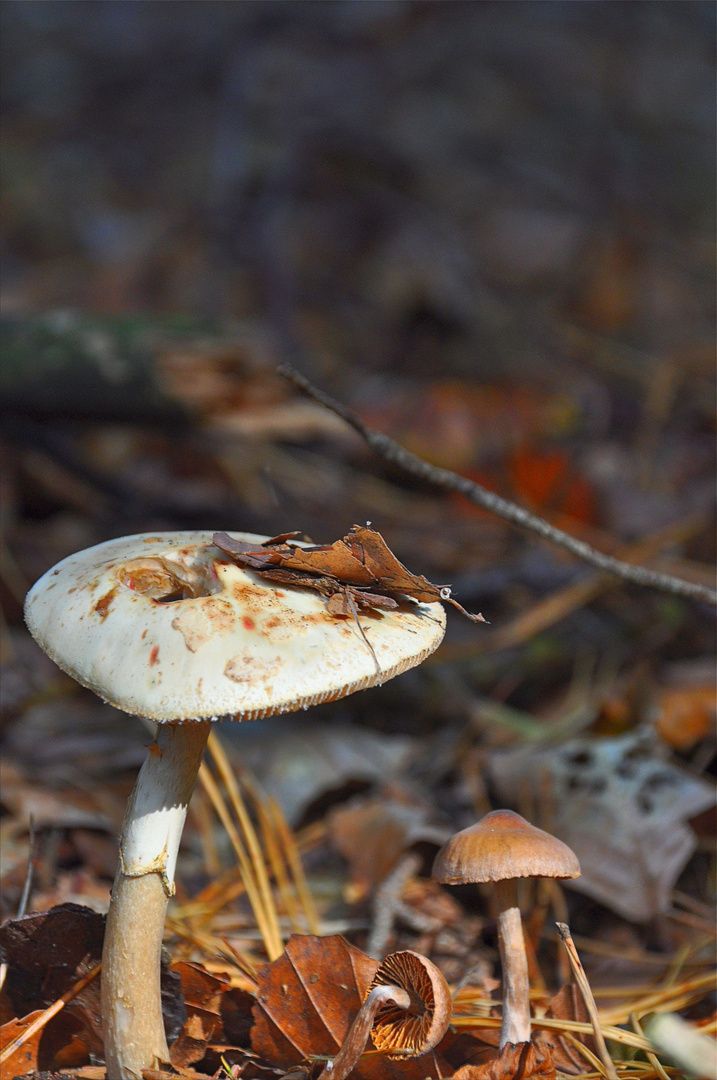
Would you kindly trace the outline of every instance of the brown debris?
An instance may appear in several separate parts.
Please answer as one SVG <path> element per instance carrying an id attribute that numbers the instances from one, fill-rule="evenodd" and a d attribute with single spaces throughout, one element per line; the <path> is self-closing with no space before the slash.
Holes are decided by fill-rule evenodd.
<path id="1" fill-rule="evenodd" d="M 556 1068 L 553 1062 L 550 1050 L 547 1046 L 537 1046 L 533 1041 L 515 1044 L 507 1043 L 494 1059 L 482 1065 L 465 1065 L 454 1073 L 453 1080 L 556 1080 Z"/>
<path id="2" fill-rule="evenodd" d="M 406 595 L 420 602 L 449 602 L 474 621 L 484 621 L 482 615 L 470 615 L 452 598 L 449 586 L 434 586 L 424 576 L 411 574 L 392 553 L 379 533 L 369 528 L 354 525 L 348 534 L 331 545 L 304 548 L 283 541 L 285 534 L 256 546 L 237 541 L 225 533 L 216 533 L 213 538 L 215 545 L 230 555 L 239 563 L 270 579 L 314 589 L 329 598 L 328 609 L 332 614 L 349 614 L 351 600 L 361 609 L 397 607 L 394 595 Z M 332 599 L 337 595 L 345 597 L 345 602 Z"/>

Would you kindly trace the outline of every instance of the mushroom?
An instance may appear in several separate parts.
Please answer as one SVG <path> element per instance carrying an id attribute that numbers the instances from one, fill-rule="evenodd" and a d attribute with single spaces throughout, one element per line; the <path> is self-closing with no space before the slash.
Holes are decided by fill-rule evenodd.
<path id="1" fill-rule="evenodd" d="M 127 807 L 106 929 L 102 975 L 102 1007 L 107 1073 L 116 1080 L 134 1077 L 168 1055 L 161 1010 L 159 974 L 162 934 L 168 898 L 173 894 L 176 859 L 183 824 L 212 721 L 223 717 L 244 720 L 292 711 L 339 698 L 388 679 L 421 662 L 442 641 L 446 617 L 440 604 L 401 603 L 395 611 L 361 614 L 361 626 L 374 655 L 352 619 L 330 615 L 322 598 L 312 590 L 271 583 L 239 567 L 212 544 L 212 533 L 186 532 L 173 534 L 145 534 L 108 541 L 65 559 L 41 578 L 29 592 L 24 610 L 28 627 L 39 644 L 62 669 L 115 707 L 157 722 L 158 730 Z M 266 538 L 244 534 L 239 538 L 258 544 Z"/>
<path id="2" fill-rule="evenodd" d="M 457 833 L 437 852 L 432 871 L 433 880 L 444 884 L 493 883 L 498 913 L 498 936 L 503 978 L 503 1011 L 500 1042 L 500 1050 L 508 1043 L 516 1044 L 530 1041 L 529 978 L 520 913 L 517 897 L 517 879 L 524 877 L 576 878 L 581 874 L 577 857 L 566 844 L 528 822 L 514 811 L 496 809 L 476 824 Z"/>
<path id="3" fill-rule="evenodd" d="M 452 998 L 445 978 L 435 965 L 419 953 L 406 950 L 388 955 L 377 968 L 362 1005 L 339 1052 L 319 1076 L 319 1080 L 344 1080 L 352 1072 L 364 1051 L 369 1035 L 376 1049 L 392 1058 L 400 1060 L 423 1055 L 434 1049 L 448 1031 L 452 1013 Z"/>

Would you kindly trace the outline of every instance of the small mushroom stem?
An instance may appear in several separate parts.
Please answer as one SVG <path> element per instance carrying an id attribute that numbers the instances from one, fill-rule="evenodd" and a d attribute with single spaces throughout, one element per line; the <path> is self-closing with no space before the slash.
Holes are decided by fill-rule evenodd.
<path id="1" fill-rule="evenodd" d="M 500 1050 L 508 1043 L 529 1042 L 531 1034 L 528 967 L 520 911 L 518 906 L 516 878 L 496 882 L 494 886 L 498 912 L 498 940 L 502 967 L 503 997 Z"/>
<path id="2" fill-rule="evenodd" d="M 393 985 L 383 985 L 375 986 L 367 996 L 354 1020 L 343 1044 L 337 1055 L 326 1066 L 317 1080 L 343 1080 L 352 1072 L 364 1051 L 377 1013 L 381 1007 L 389 1002 L 393 1002 L 399 1009 L 410 1010 L 412 1003 L 412 998 L 408 991 Z"/>
<path id="3" fill-rule="evenodd" d="M 115 1080 L 134 1080 L 159 1060 L 169 1060 L 161 1008 L 160 969 L 162 937 L 168 898 L 174 893 L 174 875 L 178 850 L 187 809 L 211 727 L 208 721 L 162 724 L 140 772 L 126 811 L 120 845 L 119 861 L 107 920 L 102 963 L 102 1018 L 107 1076 Z"/>

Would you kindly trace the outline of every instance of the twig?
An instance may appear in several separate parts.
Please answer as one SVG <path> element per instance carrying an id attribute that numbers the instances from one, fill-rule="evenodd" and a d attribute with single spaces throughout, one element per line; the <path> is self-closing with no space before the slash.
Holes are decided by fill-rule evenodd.
<path id="1" fill-rule="evenodd" d="M 611 1057 L 607 1049 L 603 1033 L 601 1028 L 596 1005 L 586 976 L 573 941 L 567 924 L 557 921 L 556 926 L 567 953 L 575 979 L 581 991 L 592 1026 L 598 1055 L 604 1067 L 606 1077 L 610 1080 L 619 1080 L 618 1075 Z"/>
<path id="2" fill-rule="evenodd" d="M 589 544 L 566 533 L 524 508 L 447 469 L 431 465 L 401 446 L 388 436 L 365 425 L 353 411 L 312 385 L 306 378 L 289 365 L 284 364 L 278 367 L 279 374 L 305 393 L 341 417 L 359 433 L 373 450 L 405 472 L 434 485 L 461 494 L 475 504 L 539 535 L 600 569 L 611 573 L 626 581 L 717 606 L 717 590 L 639 566 L 633 566 L 596 549 Z"/>
<path id="3" fill-rule="evenodd" d="M 366 954 L 375 959 L 382 959 L 395 922 L 401 893 L 408 879 L 416 874 L 421 864 L 420 858 L 414 853 L 408 853 L 401 858 L 396 865 L 380 883 L 375 891 L 372 907 L 372 922 L 366 945 Z"/>

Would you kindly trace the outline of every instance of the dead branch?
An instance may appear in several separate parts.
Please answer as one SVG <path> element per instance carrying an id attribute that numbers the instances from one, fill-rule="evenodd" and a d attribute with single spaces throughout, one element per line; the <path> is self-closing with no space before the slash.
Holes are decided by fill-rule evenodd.
<path id="1" fill-rule="evenodd" d="M 624 562 L 594 548 L 589 544 L 566 533 L 524 508 L 447 469 L 431 465 L 398 444 L 388 436 L 365 425 L 354 412 L 313 385 L 290 365 L 285 364 L 277 368 L 280 374 L 303 392 L 338 415 L 351 425 L 378 454 L 402 470 L 435 486 L 461 494 L 475 504 L 502 517 L 513 524 L 520 526 L 569 551 L 586 562 L 631 583 L 717 606 L 717 591 L 704 585 L 692 583 L 676 577 Z"/>

